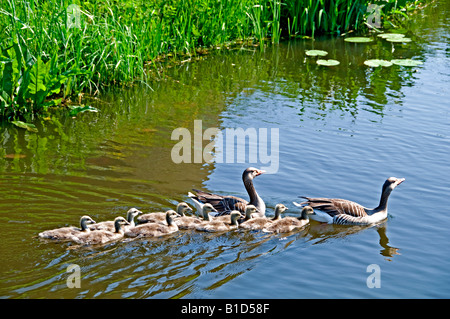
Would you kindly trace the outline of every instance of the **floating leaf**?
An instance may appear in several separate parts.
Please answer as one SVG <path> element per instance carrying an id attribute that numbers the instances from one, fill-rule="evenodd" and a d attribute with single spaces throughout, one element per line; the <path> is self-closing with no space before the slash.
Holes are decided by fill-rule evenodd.
<path id="1" fill-rule="evenodd" d="M 404 34 L 396 33 L 385 33 L 381 34 L 377 34 L 379 35 L 377 36 L 385 39 L 388 38 L 404 38 L 405 36 Z"/>
<path id="2" fill-rule="evenodd" d="M 69 115 L 73 117 L 80 113 L 88 111 L 91 112 L 98 112 L 99 110 L 93 107 L 89 106 L 69 106 L 70 110 Z"/>
<path id="3" fill-rule="evenodd" d="M 397 38 L 393 38 L 389 37 L 385 39 L 390 42 L 403 43 L 411 42 L 413 40 L 410 38 L 403 37 Z"/>
<path id="4" fill-rule="evenodd" d="M 340 62 L 336 60 L 331 59 L 325 60 L 319 59 L 318 61 L 317 59 L 317 64 L 324 66 L 335 66 L 340 64 Z"/>
<path id="5" fill-rule="evenodd" d="M 390 61 L 375 59 L 370 59 L 372 60 L 367 60 L 363 63 L 366 65 L 372 67 L 377 67 L 381 66 L 384 67 L 388 67 L 392 65 L 394 63 L 388 62 Z"/>
<path id="6" fill-rule="evenodd" d="M 409 59 L 396 59 L 389 61 L 392 62 L 394 64 L 402 66 L 412 67 L 417 66 L 423 64 L 423 62 L 415 60 Z"/>
<path id="7" fill-rule="evenodd" d="M 358 43 L 366 43 L 371 42 L 374 40 L 368 37 L 348 37 L 350 38 L 346 38 L 343 40 L 347 42 Z"/>
<path id="8" fill-rule="evenodd" d="M 11 123 L 20 128 L 26 129 L 27 130 L 31 132 L 38 132 L 38 131 L 35 125 L 30 123 L 26 123 L 22 121 L 12 121 Z"/>
<path id="9" fill-rule="evenodd" d="M 319 50 L 308 50 L 304 53 L 308 56 L 325 56 L 329 53 L 327 51 Z"/>

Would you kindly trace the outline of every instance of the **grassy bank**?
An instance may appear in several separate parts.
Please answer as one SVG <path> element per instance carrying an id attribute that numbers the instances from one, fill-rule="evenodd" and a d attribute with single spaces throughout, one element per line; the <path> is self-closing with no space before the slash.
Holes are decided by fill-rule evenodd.
<path id="1" fill-rule="evenodd" d="M 363 28 L 369 1 L 331 0 L 196 0 L 132 0 L 86 1 L 50 0 L 44 1 L 0 0 L 0 102 L 0 118 L 9 120 L 20 119 L 31 120 L 33 116 L 53 106 L 72 103 L 82 93 L 96 94 L 106 87 L 125 85 L 138 82 L 148 83 L 150 71 L 158 67 L 158 62 L 162 57 L 195 56 L 200 48 L 209 48 L 240 39 L 257 44 L 263 49 L 266 43 L 278 43 L 282 37 L 311 36 L 325 33 L 336 34 Z M 404 11 L 399 10 L 407 1 L 380 1 L 384 5 L 383 13 L 394 12 L 404 15 Z"/>

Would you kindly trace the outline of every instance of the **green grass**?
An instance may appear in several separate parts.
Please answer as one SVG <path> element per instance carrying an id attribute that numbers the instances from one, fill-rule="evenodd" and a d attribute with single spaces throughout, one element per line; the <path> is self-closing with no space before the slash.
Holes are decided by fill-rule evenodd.
<path id="1" fill-rule="evenodd" d="M 362 27 L 369 1 L 331 0 L 138 0 L 75 1 L 71 0 L 0 0 L 0 41 L 0 117 L 7 120 L 32 119 L 36 113 L 41 113 L 56 105 L 69 104 L 81 93 L 97 94 L 109 86 L 129 85 L 138 82 L 148 84 L 150 71 L 159 67 L 157 63 L 161 57 L 195 56 L 197 48 L 218 46 L 236 40 L 246 40 L 258 44 L 262 51 L 267 43 L 277 44 L 283 36 L 290 37 L 328 33 L 337 34 Z M 390 10 L 400 10 L 402 3 L 381 1 Z M 80 11 L 66 11 L 72 4 Z M 77 20 L 70 19 L 71 14 L 79 15 Z"/>

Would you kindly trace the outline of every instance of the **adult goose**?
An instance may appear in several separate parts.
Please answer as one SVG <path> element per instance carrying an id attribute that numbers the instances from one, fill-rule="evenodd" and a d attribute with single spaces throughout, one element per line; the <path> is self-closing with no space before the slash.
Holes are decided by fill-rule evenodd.
<path id="1" fill-rule="evenodd" d="M 256 191 L 252 181 L 256 177 L 266 172 L 249 166 L 242 174 L 242 179 L 251 201 L 247 201 L 241 198 L 233 196 L 224 196 L 205 192 L 194 189 L 196 193 L 195 195 L 189 192 L 188 196 L 192 199 L 198 211 L 201 212 L 203 204 L 209 203 L 217 210 L 217 214 L 214 216 L 228 215 L 233 211 L 239 211 L 243 216 L 245 213 L 245 209 L 248 204 L 254 205 L 256 207 L 259 218 L 265 216 L 266 205 Z"/>
<path id="2" fill-rule="evenodd" d="M 131 228 L 125 231 L 125 236 L 133 238 L 150 237 L 159 237 L 171 234 L 178 231 L 178 226 L 174 222 L 174 218 L 181 216 L 176 212 L 172 210 L 169 210 L 165 213 L 167 225 L 159 223 L 145 223 Z"/>
<path id="3" fill-rule="evenodd" d="M 92 231 L 76 235 L 73 235 L 72 241 L 78 244 L 89 245 L 103 244 L 123 238 L 124 234 L 123 226 L 131 224 L 122 216 L 115 218 L 114 223 L 114 231 L 110 231 L 105 229 Z"/>
<path id="4" fill-rule="evenodd" d="M 320 222 L 325 222 L 329 224 L 348 225 L 368 225 L 377 223 L 387 218 L 387 207 L 388 199 L 392 191 L 406 179 L 404 178 L 389 177 L 384 183 L 382 187 L 381 198 L 378 206 L 374 209 L 370 209 L 351 201 L 342 199 L 330 198 L 319 198 L 301 197 L 307 199 L 305 202 L 298 204 L 294 202 L 295 206 L 300 206 L 306 204 L 317 210 L 315 215 L 310 218 Z"/>
<path id="5" fill-rule="evenodd" d="M 90 232 L 90 229 L 88 228 L 88 224 L 93 224 L 96 222 L 89 216 L 85 215 L 80 218 L 80 228 L 74 227 L 72 226 L 59 228 L 51 230 L 43 231 L 37 235 L 41 238 L 57 240 L 71 240 L 72 236 L 84 233 Z"/>
<path id="6" fill-rule="evenodd" d="M 297 218 L 289 216 L 275 221 L 266 225 L 263 229 L 264 232 L 285 233 L 293 231 L 304 227 L 309 224 L 309 217 L 315 214 L 313 208 L 309 206 L 302 207 L 301 216 Z"/>
<path id="7" fill-rule="evenodd" d="M 277 220 L 281 219 L 281 214 L 288 209 L 285 205 L 281 204 L 277 204 L 275 208 L 275 213 L 274 217 L 270 218 L 264 217 L 259 217 L 253 218 L 252 216 L 257 209 L 252 205 L 247 205 L 246 212 L 246 220 L 240 224 L 240 228 L 251 230 L 261 230 L 265 227 Z"/>
<path id="8" fill-rule="evenodd" d="M 230 223 L 225 222 L 218 220 L 210 220 L 210 219 L 202 223 L 196 227 L 196 230 L 200 231 L 209 232 L 223 232 L 231 230 L 236 229 L 239 227 L 238 220 L 241 216 L 241 213 L 237 211 L 232 211 L 230 215 L 230 219 L 231 219 Z M 210 218 L 208 213 L 206 218 Z"/>
<path id="9" fill-rule="evenodd" d="M 166 218 L 166 212 L 155 212 L 151 213 L 147 213 L 137 217 L 137 220 L 139 224 L 150 223 L 159 223 L 167 225 Z M 185 212 L 192 211 L 192 209 L 189 205 L 184 202 L 181 202 L 177 204 L 176 212 L 181 216 L 185 216 Z"/>
<path id="10" fill-rule="evenodd" d="M 106 230 L 112 232 L 116 231 L 115 230 L 115 220 L 113 221 L 106 221 L 97 223 L 90 225 L 89 224 L 89 229 L 92 230 Z M 129 224 L 125 225 L 124 226 L 124 230 L 125 229 L 136 226 L 134 221 L 135 217 L 142 213 L 141 211 L 135 208 L 132 208 L 127 211 L 126 217 L 127 215 L 126 219 Z"/>

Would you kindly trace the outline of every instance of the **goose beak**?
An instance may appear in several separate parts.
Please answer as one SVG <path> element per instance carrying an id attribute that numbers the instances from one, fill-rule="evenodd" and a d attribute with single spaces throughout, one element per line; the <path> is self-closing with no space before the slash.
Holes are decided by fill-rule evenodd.
<path id="1" fill-rule="evenodd" d="M 258 176 L 265 173 L 267 172 L 264 170 L 258 170 L 255 176 Z"/>
<path id="2" fill-rule="evenodd" d="M 401 184 L 401 183 L 405 181 L 405 178 L 399 178 L 398 180 L 397 178 L 396 184 L 397 186 Z"/>

